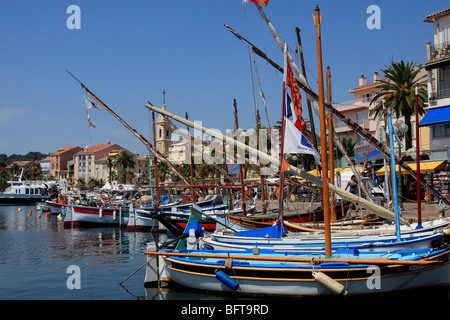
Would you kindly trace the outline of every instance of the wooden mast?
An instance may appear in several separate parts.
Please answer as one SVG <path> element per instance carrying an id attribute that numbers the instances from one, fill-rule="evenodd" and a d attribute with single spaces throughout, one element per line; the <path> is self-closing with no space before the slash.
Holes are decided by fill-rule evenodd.
<path id="1" fill-rule="evenodd" d="M 240 163 L 239 166 L 240 178 L 241 188 L 242 202 L 243 202 L 242 206 L 243 210 L 243 214 L 244 216 L 246 215 L 245 190 L 243 173 L 243 169 L 242 165 L 244 165 Z M 237 106 L 236 99 L 233 100 L 233 102 L 235 119 L 236 133 L 236 137 L 238 141 L 239 139 L 239 129 L 237 111 Z M 245 155 L 244 157 L 244 162 L 245 160 Z"/>
<path id="2" fill-rule="evenodd" d="M 284 160 L 284 145 L 285 123 L 285 106 L 286 100 L 285 102 L 286 90 L 286 71 L 283 78 L 283 88 L 282 107 L 282 111 L 281 124 L 282 122 L 281 131 L 281 135 L 280 158 L 280 172 L 279 195 L 279 201 L 278 216 L 278 220 L 283 220 L 284 210 L 284 173 L 283 169 L 284 165 L 283 166 Z M 285 70 L 288 62 L 287 53 L 287 44 L 285 44 L 284 49 L 284 70 Z"/>
<path id="3" fill-rule="evenodd" d="M 154 156 L 154 167 L 155 183 L 156 187 L 157 185 L 156 192 L 156 199 L 154 207 L 155 211 L 155 213 L 158 213 L 158 209 L 160 202 L 159 186 L 158 175 L 157 162 L 157 158 L 158 157 Z M 155 116 L 153 111 L 152 113 L 152 126 L 154 143 L 156 146 L 156 141 L 155 122 Z"/>
<path id="4" fill-rule="evenodd" d="M 266 202 L 265 187 L 264 176 L 261 171 L 264 166 L 263 165 L 261 161 L 260 162 L 260 169 L 261 189 L 261 193 L 262 209 L 262 213 L 266 215 L 266 211 L 265 200 Z M 262 139 L 260 130 L 261 128 L 261 122 L 260 117 L 259 110 L 257 110 L 256 119 L 257 117 L 257 134 L 258 144 L 260 145 L 259 149 L 261 149 L 260 141 Z"/>
<path id="5" fill-rule="evenodd" d="M 313 145 L 316 150 L 318 150 L 317 141 L 317 136 L 315 130 L 315 126 L 313 116 L 311 103 L 310 99 L 307 94 L 307 103 L 308 111 L 310 122 L 310 126 Z M 296 31 L 297 39 L 299 50 L 300 60 L 301 62 L 302 72 L 305 78 L 305 80 L 307 80 L 305 63 L 304 62 L 304 58 L 303 51 L 300 34 L 300 30 L 297 26 L 295 30 Z"/>
<path id="6" fill-rule="evenodd" d="M 190 138 L 190 143 L 188 144 L 188 148 L 189 148 L 188 152 L 190 167 L 191 182 L 192 188 L 191 195 L 192 193 L 192 203 L 196 204 L 195 195 L 194 178 L 193 173 L 192 148 L 191 143 L 193 142 Z M 186 111 L 185 116 L 186 120 L 188 120 L 188 114 Z M 187 127 L 187 133 L 189 136 L 189 126 L 185 126 Z"/>
<path id="7" fill-rule="evenodd" d="M 330 168 L 330 184 L 334 184 L 335 180 L 334 169 L 334 132 L 332 120 L 332 115 L 329 110 L 327 114 L 328 132 L 328 140 Z M 327 66 L 326 78 L 327 94 L 327 103 L 331 104 L 332 100 L 331 95 L 332 97 L 331 90 L 331 75 L 330 68 L 331 67 Z M 335 194 L 331 190 L 330 194 L 331 198 L 331 222 L 337 222 L 336 209 Z"/>
<path id="8" fill-rule="evenodd" d="M 321 23 L 320 9 L 316 5 L 315 10 L 315 14 L 314 21 L 316 28 L 317 48 L 318 70 L 319 105 L 320 132 L 321 146 L 322 177 L 323 198 L 324 216 L 325 242 L 325 254 L 328 259 L 332 256 L 331 245 L 330 211 L 328 179 L 328 168 L 326 132 L 325 106 L 324 93 L 323 71 L 322 60 L 321 35 L 320 27 Z"/>

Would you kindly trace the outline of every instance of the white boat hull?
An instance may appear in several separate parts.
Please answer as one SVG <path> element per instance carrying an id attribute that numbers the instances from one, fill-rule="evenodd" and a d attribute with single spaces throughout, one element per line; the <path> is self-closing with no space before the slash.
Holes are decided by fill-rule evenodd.
<path id="1" fill-rule="evenodd" d="M 112 226 L 116 226 L 125 228 L 127 226 L 129 218 L 128 210 L 123 210 L 120 208 L 104 208 L 84 206 L 70 206 L 64 218 L 64 228 L 76 228 L 93 227 Z"/>
<path id="2" fill-rule="evenodd" d="M 323 239 L 315 239 L 287 237 L 279 239 L 273 238 L 260 238 L 238 237 L 219 235 L 213 235 L 210 237 L 204 237 L 201 244 L 203 248 L 211 250 L 245 250 L 251 248 L 257 247 L 261 249 L 272 249 L 276 251 L 318 251 L 325 250 L 325 244 Z M 338 237 L 332 238 L 331 249 L 335 250 L 343 248 L 346 249 L 356 249 L 360 251 L 371 252 L 401 250 L 409 250 L 433 247 L 434 241 L 439 240 L 443 235 L 433 232 L 423 232 L 421 235 L 413 234 L 402 235 L 402 241 L 397 241 L 396 236 L 372 236 L 350 237 Z"/>
<path id="3" fill-rule="evenodd" d="M 233 266 L 229 268 L 215 266 L 228 274 L 232 279 L 238 283 L 238 289 L 233 289 L 216 277 L 211 270 L 202 271 L 206 269 L 204 259 L 183 260 L 181 264 L 175 259 L 166 256 L 161 258 L 163 265 L 162 274 L 169 283 L 174 282 L 189 288 L 211 292 L 260 295 L 316 296 L 333 294 L 330 290 L 311 276 L 314 269 L 311 264 L 300 264 L 300 270 L 284 269 L 283 264 L 279 263 L 275 268 L 266 268 L 264 264 L 234 265 L 238 260 L 233 260 Z M 443 255 L 442 264 L 430 265 L 410 265 L 398 266 L 393 260 L 391 265 L 381 266 L 375 265 L 370 266 L 365 265 L 332 269 L 324 269 L 318 270 L 333 278 L 334 282 L 342 285 L 348 295 L 374 294 L 441 286 L 450 286 L 450 263 L 448 259 L 448 250 Z M 246 268 L 248 273 L 243 273 Z"/>

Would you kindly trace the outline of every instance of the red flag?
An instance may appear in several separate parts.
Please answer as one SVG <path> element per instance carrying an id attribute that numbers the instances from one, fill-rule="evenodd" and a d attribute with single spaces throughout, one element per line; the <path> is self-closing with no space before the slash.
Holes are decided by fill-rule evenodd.
<path id="1" fill-rule="evenodd" d="M 264 7 L 268 7 L 267 6 L 269 0 L 244 0 L 244 2 L 249 2 L 253 3 L 257 2 L 258 3 L 262 3 Z"/>
<path id="2" fill-rule="evenodd" d="M 305 132 L 306 128 L 306 124 L 302 117 L 302 107 L 301 100 L 302 98 L 295 78 L 289 63 L 288 61 L 286 64 L 286 86 L 290 86 L 292 96 L 292 100 L 294 107 L 295 112 L 297 119 L 295 122 L 295 127 L 301 131 L 301 132 Z"/>

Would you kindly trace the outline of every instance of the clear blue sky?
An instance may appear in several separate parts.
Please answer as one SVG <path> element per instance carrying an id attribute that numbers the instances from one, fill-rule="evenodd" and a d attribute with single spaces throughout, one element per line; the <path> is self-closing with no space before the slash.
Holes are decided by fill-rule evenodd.
<path id="1" fill-rule="evenodd" d="M 64 70 L 69 69 L 97 95 L 132 126 L 146 136 L 149 132 L 149 111 L 143 106 L 148 100 L 158 106 L 162 105 L 162 90 L 167 90 L 166 102 L 168 110 L 181 116 L 187 111 L 191 120 L 202 120 L 205 126 L 222 130 L 234 127 L 233 98 L 237 98 L 240 128 L 255 127 L 254 107 L 248 47 L 227 31 L 223 24 L 227 24 L 243 35 L 247 35 L 241 0 L 159 0 L 70 0 L 26 0 L 16 1 L 2 0 L 0 6 L 0 153 L 26 153 L 30 151 L 49 153 L 66 146 L 90 144 L 85 107 L 81 87 Z M 312 18 L 317 3 L 323 15 L 322 33 L 324 69 L 329 64 L 332 74 L 333 102 L 352 100 L 348 91 L 357 84 L 358 78 L 362 73 L 370 80 L 374 72 L 395 61 L 403 60 L 423 63 L 426 58 L 425 42 L 433 40 L 433 26 L 423 22 L 426 15 L 448 8 L 448 1 L 346 1 L 270 0 L 265 12 L 283 39 L 293 49 L 296 45 L 295 27 L 300 27 L 310 85 L 317 92 L 317 67 L 315 29 Z M 133 152 L 143 154 L 147 149 L 106 111 L 92 110 L 90 119 L 95 126 L 91 131 L 93 144 L 110 142 L 117 143 Z M 282 75 L 257 56 L 256 61 L 263 90 L 266 96 L 270 120 L 273 125 L 281 117 Z M 245 9 L 250 40 L 279 64 L 283 64 L 283 56 L 253 4 L 247 3 Z M 367 7 L 374 4 L 381 8 L 381 30 L 370 30 L 366 27 Z M 70 30 L 66 27 L 67 7 L 73 4 L 81 8 L 81 30 Z M 260 98 L 256 90 L 257 107 L 261 110 L 263 124 L 267 124 Z"/>

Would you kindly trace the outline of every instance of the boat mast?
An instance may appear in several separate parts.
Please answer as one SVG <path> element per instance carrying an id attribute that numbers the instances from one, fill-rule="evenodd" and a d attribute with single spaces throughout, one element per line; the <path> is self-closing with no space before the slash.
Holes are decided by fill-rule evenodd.
<path id="1" fill-rule="evenodd" d="M 415 89 L 415 115 L 416 147 L 416 173 L 420 178 L 420 151 L 419 136 L 420 138 L 419 129 L 419 125 L 418 102 L 418 87 L 416 84 Z M 420 229 L 423 228 L 422 225 L 421 202 L 421 184 L 420 179 L 417 179 L 416 189 L 417 191 L 418 214 L 418 224 L 416 228 L 416 229 Z"/>
<path id="2" fill-rule="evenodd" d="M 317 141 L 317 136 L 315 131 L 315 127 L 312 110 L 310 98 L 307 94 L 307 103 L 308 111 L 310 122 L 310 126 L 313 145 L 316 150 L 318 150 Z M 295 30 L 296 32 L 298 45 L 302 71 L 306 81 L 307 81 L 306 70 L 304 59 L 303 51 L 300 34 L 300 30 L 297 26 Z"/>
<path id="3" fill-rule="evenodd" d="M 279 193 L 279 197 L 278 220 L 283 220 L 284 208 L 284 172 L 283 168 L 284 158 L 284 146 L 285 124 L 285 106 L 286 100 L 285 102 L 286 90 L 286 72 L 283 79 L 283 94 L 282 101 L 281 134 L 280 158 L 280 167 L 279 165 L 280 170 Z M 287 43 L 284 46 L 284 64 L 285 70 L 288 62 Z"/>
<path id="4" fill-rule="evenodd" d="M 264 175 L 262 174 L 262 170 L 264 167 L 261 161 L 260 162 L 260 169 L 261 189 L 261 193 L 262 209 L 262 213 L 266 215 L 266 207 L 265 203 L 266 201 L 265 188 Z M 259 149 L 261 149 L 261 145 L 260 143 L 262 139 L 260 130 L 261 128 L 261 122 L 260 117 L 259 110 L 257 110 L 256 118 L 257 122 L 257 136 L 259 147 L 260 145 Z"/>
<path id="5" fill-rule="evenodd" d="M 317 50 L 318 70 L 319 105 L 320 132 L 321 146 L 322 177 L 323 198 L 324 216 L 325 242 L 325 254 L 327 258 L 332 257 L 331 246 L 330 212 L 328 178 L 328 168 L 326 132 L 325 106 L 324 91 L 322 56 L 321 37 L 321 33 L 320 29 L 322 18 L 320 15 L 320 10 L 318 6 L 315 6 L 315 12 L 314 23 L 316 27 Z"/>
<path id="6" fill-rule="evenodd" d="M 240 163 L 239 166 L 240 177 L 241 189 L 242 199 L 243 205 L 242 203 L 243 213 L 244 217 L 246 215 L 245 190 L 243 172 L 242 163 Z M 233 100 L 233 102 L 235 119 L 236 133 L 236 137 L 238 141 L 239 139 L 239 129 L 237 111 L 237 106 L 236 99 Z M 245 162 L 245 155 L 244 157 L 244 164 Z"/>
<path id="7" fill-rule="evenodd" d="M 334 168 L 334 130 L 332 120 L 332 115 L 329 110 L 327 114 L 328 132 L 328 140 L 330 168 L 330 184 L 334 185 L 335 181 Z M 327 66 L 326 78 L 327 94 L 327 103 L 331 103 L 332 99 L 331 88 L 331 75 L 330 68 L 331 67 Z M 335 194 L 331 190 L 330 194 L 331 198 L 331 221 L 336 223 L 337 219 L 336 212 L 336 207 Z"/>
<path id="8" fill-rule="evenodd" d="M 159 183 L 158 174 L 157 162 L 157 158 L 155 155 L 154 160 L 154 172 L 156 189 L 156 200 L 154 205 L 155 213 L 158 213 L 159 203 L 160 205 Z M 155 116 L 153 111 L 152 114 L 152 123 L 153 137 L 155 145 L 156 145 L 156 141 L 155 122 Z"/>
<path id="9" fill-rule="evenodd" d="M 188 152 L 190 167 L 191 183 L 192 187 L 193 185 L 191 193 L 192 195 L 192 203 L 196 204 L 195 195 L 194 178 L 193 171 L 193 167 L 192 150 L 191 143 L 189 143 L 188 146 L 189 149 Z M 186 111 L 185 116 L 186 120 L 188 120 L 188 114 Z M 185 126 L 187 127 L 187 133 L 189 136 L 189 126 Z M 193 140 L 189 139 L 190 142 Z"/>

